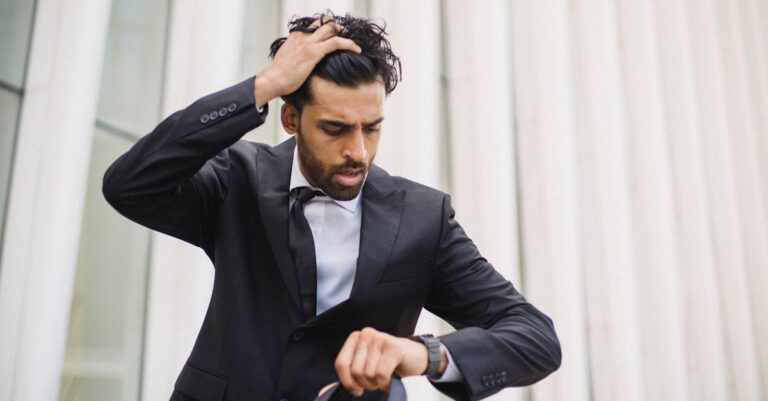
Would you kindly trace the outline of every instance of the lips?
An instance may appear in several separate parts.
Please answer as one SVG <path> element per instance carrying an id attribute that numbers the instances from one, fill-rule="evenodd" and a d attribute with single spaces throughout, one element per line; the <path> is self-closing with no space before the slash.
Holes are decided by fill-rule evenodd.
<path id="1" fill-rule="evenodd" d="M 353 187 L 359 184 L 362 179 L 363 173 L 363 169 L 345 169 L 338 171 L 335 175 L 340 183 L 345 186 Z"/>

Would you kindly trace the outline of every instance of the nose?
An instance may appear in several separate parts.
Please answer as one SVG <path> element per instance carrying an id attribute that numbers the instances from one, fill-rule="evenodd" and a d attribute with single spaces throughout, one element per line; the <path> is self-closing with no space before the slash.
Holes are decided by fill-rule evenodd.
<path id="1" fill-rule="evenodd" d="M 367 155 L 367 151 L 365 145 L 364 135 L 361 129 L 356 129 L 349 134 L 343 150 L 343 157 L 358 162 L 364 161 Z"/>

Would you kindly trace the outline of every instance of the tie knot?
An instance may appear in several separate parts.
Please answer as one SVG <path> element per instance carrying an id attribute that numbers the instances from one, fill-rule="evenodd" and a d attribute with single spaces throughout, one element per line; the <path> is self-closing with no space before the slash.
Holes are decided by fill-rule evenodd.
<path id="1" fill-rule="evenodd" d="M 312 189 L 308 187 L 299 187 L 295 188 L 296 194 L 296 201 L 303 204 L 317 196 L 326 196 L 323 192 Z"/>

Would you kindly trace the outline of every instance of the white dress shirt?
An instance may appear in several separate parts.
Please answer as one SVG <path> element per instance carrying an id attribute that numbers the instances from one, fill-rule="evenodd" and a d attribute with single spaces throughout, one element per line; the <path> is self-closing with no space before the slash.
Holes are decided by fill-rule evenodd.
<path id="1" fill-rule="evenodd" d="M 314 241 L 317 272 L 317 291 L 316 314 L 318 315 L 349 297 L 354 279 L 359 251 L 362 210 L 360 206 L 361 191 L 354 199 L 347 201 L 338 200 L 325 196 L 318 196 L 305 203 L 304 214 L 311 229 Z M 295 149 L 290 182 L 290 190 L 300 187 L 307 187 L 320 191 L 321 190 L 311 185 L 299 169 L 297 148 Z M 291 192 L 289 208 L 295 199 L 295 193 Z"/>
<path id="2" fill-rule="evenodd" d="M 356 271 L 359 250 L 362 209 L 360 202 L 362 191 L 354 199 L 346 201 L 338 200 L 325 196 L 318 196 L 305 203 L 304 213 L 312 232 L 315 247 L 317 276 L 317 289 L 316 315 L 347 299 L 350 295 Z M 299 168 L 298 148 L 295 147 L 290 182 L 290 191 L 299 187 L 307 187 L 323 192 L 310 184 Z M 454 382 L 463 380 L 462 374 L 454 365 L 451 353 L 447 351 L 448 365 L 440 379 L 432 380 L 436 382 Z M 289 209 L 295 199 L 295 193 L 290 194 Z"/>

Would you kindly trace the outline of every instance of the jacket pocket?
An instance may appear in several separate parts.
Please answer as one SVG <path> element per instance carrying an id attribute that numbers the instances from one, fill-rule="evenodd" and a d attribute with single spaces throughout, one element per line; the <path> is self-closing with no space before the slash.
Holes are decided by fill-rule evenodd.
<path id="1" fill-rule="evenodd" d="M 386 266 L 378 282 L 381 283 L 401 281 L 418 277 L 423 273 L 423 269 L 428 267 L 429 260 L 423 260 L 423 261 L 400 263 Z"/>
<path id="2" fill-rule="evenodd" d="M 183 368 L 174 386 L 177 391 L 197 401 L 221 401 L 225 394 L 228 382 L 224 379 L 186 363 Z"/>

